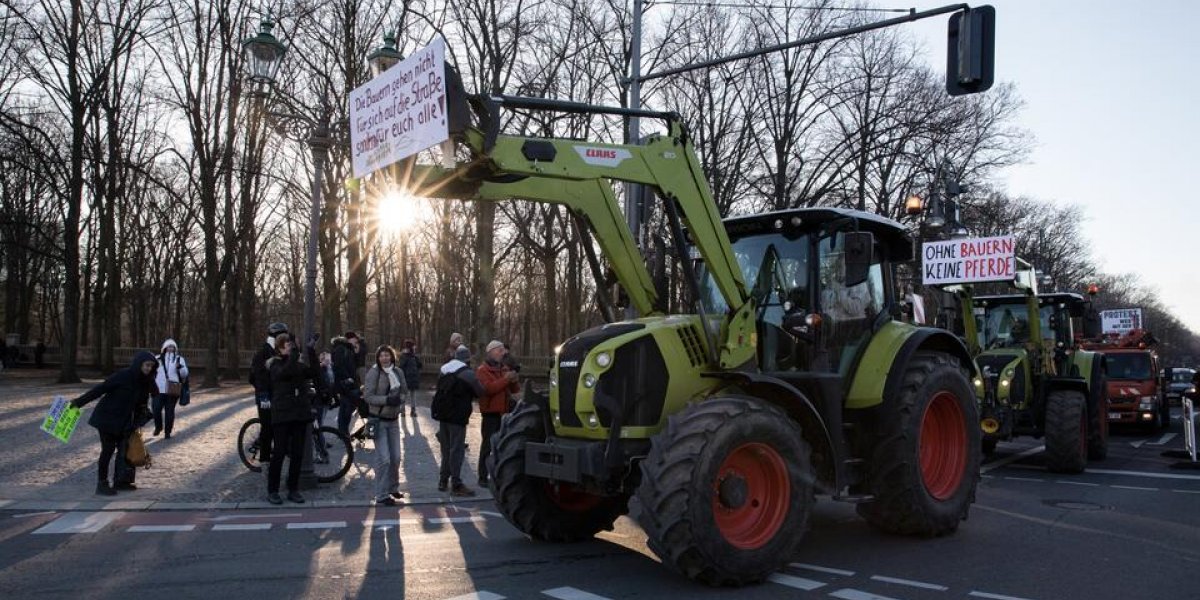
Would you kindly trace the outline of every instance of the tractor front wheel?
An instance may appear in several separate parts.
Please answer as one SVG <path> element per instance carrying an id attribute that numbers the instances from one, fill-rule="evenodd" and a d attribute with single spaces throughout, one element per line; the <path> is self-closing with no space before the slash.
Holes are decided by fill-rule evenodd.
<path id="1" fill-rule="evenodd" d="M 1050 393 L 1047 398 L 1045 420 L 1045 450 L 1047 467 L 1051 472 L 1074 473 L 1082 472 L 1086 466 L 1088 455 L 1088 424 L 1089 418 L 1086 406 L 1086 398 L 1082 392 L 1070 390 L 1058 390 Z"/>
<path id="2" fill-rule="evenodd" d="M 488 459 L 491 476 L 490 488 L 499 511 L 519 530 L 534 539 L 543 541 L 570 542 L 589 539 L 602 530 L 612 530 L 616 519 L 627 512 L 628 499 L 627 495 L 603 496 L 589 493 L 570 483 L 553 481 L 527 475 L 525 471 L 525 447 L 528 442 L 542 442 L 547 438 L 540 406 L 522 403 L 515 412 L 505 417 L 499 431 L 493 438 L 493 450 Z"/>
<path id="3" fill-rule="evenodd" d="M 759 582 L 786 564 L 801 541 L 813 503 L 814 474 L 810 461 L 810 450 L 797 424 L 778 408 L 753 398 L 720 396 L 699 402 L 670 417 L 665 429 L 653 439 L 651 451 L 641 464 L 643 479 L 636 493 L 641 506 L 639 522 L 647 534 L 649 547 L 670 567 L 688 577 L 710 585 L 740 585 Z"/>
<path id="4" fill-rule="evenodd" d="M 960 521 L 965 520 L 977 486 L 982 441 L 974 395 L 959 361 L 948 354 L 937 352 L 918 352 L 911 360 L 905 373 L 899 400 L 883 417 L 881 437 L 876 443 L 867 470 L 867 483 L 874 500 L 857 506 L 858 512 L 873 526 L 886 532 L 908 535 L 939 536 L 955 531 Z"/>

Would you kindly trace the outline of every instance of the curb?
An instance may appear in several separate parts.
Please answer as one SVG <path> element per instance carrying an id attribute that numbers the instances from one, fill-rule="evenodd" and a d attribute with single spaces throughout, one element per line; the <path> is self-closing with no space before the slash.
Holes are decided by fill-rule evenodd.
<path id="1" fill-rule="evenodd" d="M 138 511 L 142 512 L 189 511 L 276 510 L 280 508 L 265 501 L 252 501 L 199 503 L 126 500 L 105 501 L 97 500 L 68 501 L 19 500 L 0 499 L 0 511 Z M 392 508 L 411 506 L 460 504 L 493 501 L 490 495 L 471 498 L 446 498 L 406 499 Z M 365 500 L 310 500 L 304 505 L 291 507 L 311 509 L 371 507 L 375 505 L 373 501 Z"/>

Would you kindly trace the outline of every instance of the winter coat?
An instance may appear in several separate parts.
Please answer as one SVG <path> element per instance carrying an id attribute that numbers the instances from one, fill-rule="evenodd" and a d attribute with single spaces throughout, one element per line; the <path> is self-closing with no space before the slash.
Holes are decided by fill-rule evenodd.
<path id="1" fill-rule="evenodd" d="M 267 361 L 267 366 L 271 376 L 271 388 L 272 392 L 271 415 L 272 423 L 306 421 L 313 419 L 312 404 L 315 394 L 312 383 L 314 376 L 318 375 L 309 365 L 315 362 L 315 352 L 310 349 L 309 364 L 299 361 L 300 349 L 296 348 L 286 357 L 278 355 Z"/>
<path id="2" fill-rule="evenodd" d="M 351 342 L 345 338 L 339 336 L 332 339 L 332 364 L 336 381 L 336 388 L 338 392 L 347 392 L 358 387 L 360 380 L 357 373 L 358 357 Z"/>
<path id="3" fill-rule="evenodd" d="M 168 382 L 176 382 L 181 383 L 189 377 L 189 370 L 185 359 L 178 352 L 167 354 L 161 354 L 155 358 L 159 363 L 155 380 L 157 393 L 162 394 L 167 394 Z M 167 340 L 172 342 L 173 345 L 173 340 Z"/>
<path id="4" fill-rule="evenodd" d="M 473 408 L 473 401 L 484 395 L 485 391 L 472 369 L 465 362 L 455 359 L 443 365 L 440 370 L 439 387 L 443 385 L 442 378 L 453 376 L 452 386 L 449 390 L 449 405 L 444 413 L 439 414 L 438 420 L 453 424 L 466 426 Z"/>
<path id="5" fill-rule="evenodd" d="M 271 391 L 270 381 L 271 377 L 266 365 L 267 361 L 275 356 L 275 352 L 273 341 L 269 341 L 261 346 L 252 359 L 249 382 L 253 385 L 256 395 L 261 394 L 269 394 Z"/>
<path id="6" fill-rule="evenodd" d="M 124 435 L 138 428 L 148 421 L 150 414 L 148 401 L 154 389 L 154 373 L 145 376 L 141 371 L 141 364 L 146 361 L 154 361 L 154 355 L 147 351 L 139 351 L 134 357 L 129 367 L 112 375 L 103 382 L 72 401 L 73 406 L 82 407 L 99 397 L 100 400 L 87 422 L 101 432 L 112 435 Z"/>
<path id="7" fill-rule="evenodd" d="M 402 369 L 408 390 L 415 390 L 419 388 L 420 374 L 423 364 L 420 358 L 411 352 L 405 350 L 401 352 L 398 363 L 398 367 Z"/>
<path id="8" fill-rule="evenodd" d="M 402 397 L 405 391 L 403 382 L 399 388 L 392 388 L 390 379 L 384 370 L 375 364 L 368 370 L 364 379 L 364 399 L 369 408 L 369 414 L 382 420 L 389 421 L 396 420 L 404 408 L 397 402 L 393 407 L 387 404 L 389 398 Z M 394 371 L 400 380 L 404 379 L 402 374 L 396 367 Z"/>
<path id="9" fill-rule="evenodd" d="M 509 370 L 505 365 L 485 360 L 476 371 L 477 379 L 484 389 L 484 393 L 479 400 L 480 413 L 507 413 L 509 408 L 509 394 L 514 394 L 520 392 L 520 385 L 516 382 L 508 382 L 504 376 Z"/>

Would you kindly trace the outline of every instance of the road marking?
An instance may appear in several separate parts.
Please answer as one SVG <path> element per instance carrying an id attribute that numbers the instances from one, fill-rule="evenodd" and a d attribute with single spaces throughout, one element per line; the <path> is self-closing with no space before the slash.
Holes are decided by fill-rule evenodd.
<path id="1" fill-rule="evenodd" d="M 271 523 L 226 523 L 222 524 L 215 524 L 212 528 L 213 531 L 238 531 L 261 530 L 267 530 L 271 529 L 272 525 Z"/>
<path id="2" fill-rule="evenodd" d="M 414 525 L 423 523 L 423 519 L 415 518 L 408 518 L 404 519 L 383 519 L 365 520 L 362 522 L 365 527 L 384 526 Z"/>
<path id="3" fill-rule="evenodd" d="M 541 594 L 562 600 L 611 600 L 605 597 L 593 594 L 571 587 L 561 587 L 548 590 L 543 590 Z"/>
<path id="4" fill-rule="evenodd" d="M 347 525 L 346 521 L 329 521 L 327 522 L 298 522 L 288 523 L 286 528 L 290 530 L 295 529 L 318 529 L 339 528 L 346 527 Z"/>
<path id="5" fill-rule="evenodd" d="M 1111 485 L 1110 487 L 1118 489 L 1136 490 L 1143 491 L 1158 491 L 1158 488 L 1144 487 L 1133 486 L 1115 485 Z"/>
<path id="6" fill-rule="evenodd" d="M 911 580 L 874 575 L 870 579 L 877 581 L 902 585 L 925 589 L 944 591 L 950 589 L 946 586 Z"/>
<path id="7" fill-rule="evenodd" d="M 989 464 L 985 465 L 980 469 L 980 473 L 986 473 L 992 470 L 1002 467 L 1011 463 L 1044 451 L 1045 445 L 1031 448 L 1016 455 L 1005 458 Z"/>
<path id="8" fill-rule="evenodd" d="M 1101 474 L 1124 475 L 1136 476 L 1154 478 L 1170 479 L 1193 480 L 1200 481 L 1200 476 L 1194 475 L 1163 473 L 1155 473 L 1135 471 L 1096 469 L 1088 468 L 1086 472 Z"/>
<path id="9" fill-rule="evenodd" d="M 505 596 L 486 591 L 480 591 L 458 596 L 448 599 L 449 600 L 505 600 Z"/>
<path id="10" fill-rule="evenodd" d="M 1199 494 L 1200 494 L 1200 490 L 1188 490 L 1176 489 L 1172 489 L 1171 491 L 1180 493 Z"/>
<path id="11" fill-rule="evenodd" d="M 49 515 L 56 514 L 56 511 L 43 511 L 41 512 L 27 513 L 15 515 L 12 515 L 12 518 L 23 518 L 37 516 Z"/>
<path id="12" fill-rule="evenodd" d="M 1136 449 L 1141 449 L 1139 448 L 1149 440 L 1142 439 L 1144 440 L 1139 440 L 1134 442 L 1130 442 L 1130 445 Z"/>
<path id="13" fill-rule="evenodd" d="M 428 519 L 427 521 L 432 524 L 453 524 L 458 523 L 481 522 L 486 520 L 482 517 L 476 516 L 471 516 L 469 517 L 437 517 Z"/>
<path id="14" fill-rule="evenodd" d="M 94 533 L 98 532 L 116 520 L 124 516 L 125 512 L 75 512 L 67 514 L 32 532 L 34 534 L 61 534 Z"/>
<path id="15" fill-rule="evenodd" d="M 1177 436 L 1177 434 L 1172 432 L 1164 434 L 1158 441 L 1154 442 L 1150 442 L 1146 445 L 1163 445 L 1170 441 L 1173 438 Z"/>
<path id="16" fill-rule="evenodd" d="M 252 519 L 271 518 L 294 517 L 300 517 L 304 515 L 301 513 L 269 513 L 265 514 L 231 515 L 206 518 L 202 520 L 218 522 L 239 519 Z"/>
<path id="17" fill-rule="evenodd" d="M 826 583 L 804 578 L 778 573 L 773 573 L 768 577 L 768 581 L 790 587 L 807 591 L 815 590 L 826 585 Z"/>
<path id="18" fill-rule="evenodd" d="M 974 597 L 983 598 L 993 600 L 1030 600 L 1026 598 L 989 593 L 985 592 L 973 591 L 967 595 Z"/>
<path id="19" fill-rule="evenodd" d="M 854 589 L 842 589 L 831 593 L 830 596 L 844 600 L 897 600 L 897 599 L 885 596 L 870 593 Z"/>
<path id="20" fill-rule="evenodd" d="M 1100 484 L 1094 483 L 1084 482 L 1065 480 L 1055 480 L 1056 483 L 1072 485 L 1092 487 L 1100 487 Z"/>
<path id="21" fill-rule="evenodd" d="M 500 518 L 504 518 L 504 515 L 500 513 L 496 512 L 488 511 L 479 511 L 480 514 L 496 517 Z"/>
<path id="22" fill-rule="evenodd" d="M 192 531 L 196 528 L 194 524 L 189 524 L 185 525 L 135 525 L 128 528 L 127 532 L 183 532 Z"/>
<path id="23" fill-rule="evenodd" d="M 1008 480 L 1029 481 L 1034 482 L 1045 481 L 1042 479 L 1036 478 L 1032 478 L 1009 476 L 1005 476 L 1004 479 Z"/>
<path id="24" fill-rule="evenodd" d="M 855 575 L 855 572 L 846 570 L 838 569 L 803 563 L 790 563 L 789 566 L 791 567 L 831 574 L 846 576 L 851 576 Z"/>

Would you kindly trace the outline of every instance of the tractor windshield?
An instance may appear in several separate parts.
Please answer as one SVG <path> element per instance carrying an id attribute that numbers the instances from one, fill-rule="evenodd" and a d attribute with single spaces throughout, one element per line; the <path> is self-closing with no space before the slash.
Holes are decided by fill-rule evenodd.
<path id="1" fill-rule="evenodd" d="M 982 315 L 977 314 L 981 348 L 986 349 L 1020 347 L 1031 341 L 1031 330 L 1028 311 L 1024 303 L 998 304 L 985 307 Z M 1054 318 L 1054 307 L 1045 306 L 1040 309 L 1040 314 L 1036 316 L 1043 325 L 1042 334 L 1051 345 L 1055 340 L 1056 334 L 1054 326 L 1059 320 Z"/>
<path id="2" fill-rule="evenodd" d="M 806 310 L 810 305 L 808 289 L 810 242 L 809 235 L 786 235 L 779 233 L 769 233 L 738 238 L 732 241 L 733 254 L 741 270 L 744 280 L 754 295 L 759 309 L 759 319 L 778 325 L 782 323 L 784 312 L 791 310 Z M 724 314 L 728 307 L 713 279 L 702 265 L 699 277 L 704 308 L 710 314 Z"/>
<path id="3" fill-rule="evenodd" d="M 1112 380 L 1148 380 L 1153 378 L 1151 358 L 1149 352 L 1113 352 L 1104 354 L 1108 378 Z"/>

